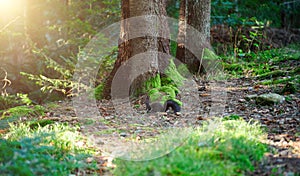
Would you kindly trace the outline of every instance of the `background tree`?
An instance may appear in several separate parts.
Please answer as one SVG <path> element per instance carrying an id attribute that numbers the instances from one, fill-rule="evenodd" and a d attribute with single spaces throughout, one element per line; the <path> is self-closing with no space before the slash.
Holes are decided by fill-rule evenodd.
<path id="1" fill-rule="evenodd" d="M 196 43 L 193 43 L 202 53 L 204 48 L 208 48 L 210 45 L 210 20 L 211 4 L 210 0 L 201 0 L 197 1 L 191 0 L 181 0 L 180 5 L 179 25 L 178 42 L 177 49 L 176 58 L 187 65 L 191 72 L 195 73 L 200 71 L 200 65 L 202 58 L 196 57 L 186 48 L 185 44 L 192 41 L 191 40 L 194 34 L 186 32 L 188 25 L 194 28 L 199 32 L 197 35 L 200 35 L 203 40 Z"/>

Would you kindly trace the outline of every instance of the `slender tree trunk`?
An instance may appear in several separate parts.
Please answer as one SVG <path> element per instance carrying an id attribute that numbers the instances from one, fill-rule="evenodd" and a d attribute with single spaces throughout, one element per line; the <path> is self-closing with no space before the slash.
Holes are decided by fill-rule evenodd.
<path id="1" fill-rule="evenodd" d="M 180 9 L 179 26 L 178 41 L 176 57 L 178 59 L 187 65 L 191 72 L 195 73 L 204 71 L 201 63 L 202 61 L 202 56 L 196 56 L 191 53 L 186 47 L 186 43 L 190 42 L 193 37 L 194 33 L 188 33 L 186 32 L 189 26 L 195 28 L 203 40 L 198 42 L 192 43 L 202 52 L 204 48 L 209 48 L 210 44 L 210 15 L 211 9 L 210 4 L 211 4 L 210 0 L 197 0 L 199 1 L 191 0 L 181 0 Z"/>
<path id="2" fill-rule="evenodd" d="M 151 36 L 146 36 L 134 38 L 130 39 L 131 34 L 136 31 L 135 21 L 123 21 L 121 25 L 118 57 L 113 69 L 108 78 L 105 84 L 103 93 L 103 97 L 107 99 L 111 98 L 111 89 L 113 80 L 117 72 L 123 63 L 127 63 L 129 59 L 139 54 L 144 53 L 150 51 L 159 52 L 170 53 L 169 40 L 161 38 L 154 37 L 156 33 L 168 32 L 167 23 L 162 23 L 166 26 L 159 29 L 155 28 L 156 24 L 155 25 L 156 21 L 150 18 L 150 19 L 144 18 L 138 22 L 145 25 L 143 28 L 147 29 L 147 33 Z M 148 15 L 155 15 L 159 16 L 164 15 L 166 16 L 166 1 L 164 0 L 156 1 L 158 0 L 122 0 L 122 20 L 127 19 L 133 17 Z M 149 74 L 143 74 L 138 77 L 131 85 L 131 93 L 138 89 L 142 86 L 142 82 L 148 78 L 149 76 L 153 76 L 155 71 L 153 71 Z M 135 70 L 142 65 L 135 64 L 133 63 L 129 68 L 128 72 L 134 73 L 138 71 Z M 146 59 L 150 59 L 159 60 L 159 55 L 151 55 L 152 58 L 143 58 Z M 131 81 L 127 77 L 123 79 L 128 79 L 127 81 Z M 161 19 L 162 22 L 165 19 Z M 129 24 L 132 22 L 134 24 Z"/>

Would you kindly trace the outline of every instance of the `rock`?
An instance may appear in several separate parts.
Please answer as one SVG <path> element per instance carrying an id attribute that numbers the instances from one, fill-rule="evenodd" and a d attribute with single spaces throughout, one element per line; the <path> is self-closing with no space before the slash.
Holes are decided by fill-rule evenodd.
<path id="1" fill-rule="evenodd" d="M 110 120 L 114 118 L 114 116 L 107 116 L 103 118 L 105 118 L 105 120 Z"/>
<path id="2" fill-rule="evenodd" d="M 285 97 L 282 96 L 278 94 L 274 93 L 269 93 L 267 94 L 263 94 L 256 97 L 256 103 L 262 105 L 271 105 L 275 104 L 282 103 L 285 101 Z"/>
<path id="3" fill-rule="evenodd" d="M 241 103 L 243 103 L 247 100 L 243 99 L 240 99 L 238 101 Z"/>
<path id="4" fill-rule="evenodd" d="M 144 131 L 140 129 L 137 130 L 133 133 L 138 134 L 143 132 Z"/>

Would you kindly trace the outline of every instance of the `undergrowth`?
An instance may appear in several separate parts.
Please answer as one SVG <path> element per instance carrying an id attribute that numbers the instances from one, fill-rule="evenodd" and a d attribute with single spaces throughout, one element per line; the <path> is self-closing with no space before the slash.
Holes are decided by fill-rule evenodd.
<path id="1" fill-rule="evenodd" d="M 242 175 L 247 171 L 253 171 L 254 169 L 253 163 L 262 159 L 263 155 L 267 150 L 267 146 L 260 141 L 265 138 L 265 134 L 258 123 L 254 122 L 246 122 L 240 119 L 238 120 L 217 120 L 211 121 L 202 127 L 197 128 L 185 144 L 165 156 L 154 160 L 137 162 L 135 161 L 124 161 L 120 159 L 116 159 L 115 162 L 118 166 L 113 173 L 116 175 L 209 175 Z"/>
<path id="2" fill-rule="evenodd" d="M 94 162 L 86 163 L 85 159 L 95 152 L 82 143 L 86 140 L 78 133 L 76 128 L 72 128 L 62 124 L 55 124 L 47 125 L 43 127 L 39 126 L 32 129 L 29 124 L 20 124 L 18 125 L 11 125 L 9 130 L 10 132 L 0 137 L 0 171 L 1 175 L 20 175 L 24 176 L 43 175 L 66 175 L 75 174 L 75 170 L 78 174 L 81 170 L 84 174 L 88 170 L 96 170 L 96 163 Z"/>

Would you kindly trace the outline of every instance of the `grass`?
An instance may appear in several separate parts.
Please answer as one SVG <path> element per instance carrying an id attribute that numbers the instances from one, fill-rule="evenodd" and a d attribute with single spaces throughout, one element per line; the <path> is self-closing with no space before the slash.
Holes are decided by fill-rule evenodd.
<path id="1" fill-rule="evenodd" d="M 276 69 L 276 67 L 272 67 L 275 65 L 279 65 L 284 68 L 277 68 L 283 70 L 291 68 L 283 62 L 290 61 L 299 61 L 300 57 L 300 53 L 299 51 L 300 45 L 293 44 L 284 48 L 278 49 L 274 49 L 263 51 L 256 53 L 253 52 L 244 57 L 238 58 L 238 59 L 231 57 L 223 57 L 223 64 L 225 71 L 233 77 L 238 77 L 243 76 L 246 74 L 249 76 L 257 76 L 261 78 L 261 79 L 271 77 L 276 77 L 288 74 L 288 72 L 276 70 L 275 71 L 272 69 Z M 290 74 L 296 74 L 300 72 L 297 70 L 295 71 L 291 71 Z"/>
<path id="2" fill-rule="evenodd" d="M 25 106 L 17 106 L 9 109 L 2 112 L 2 117 L 0 118 L 4 118 L 19 117 L 25 116 L 30 117 L 35 117 L 40 115 L 44 115 L 46 110 L 43 106 L 39 105 L 32 106 L 28 106 L 24 105 Z"/>
<path id="3" fill-rule="evenodd" d="M 0 173 L 3 175 L 20 175 L 24 176 L 43 175 L 68 175 L 73 174 L 77 171 L 88 170 L 96 170 L 96 162 L 88 163 L 84 161 L 94 152 L 87 146 L 81 144 L 86 140 L 77 132 L 76 128 L 72 128 L 61 124 L 51 124 L 43 127 L 39 126 L 32 129 L 29 123 L 27 124 L 11 125 L 9 130 L 10 132 L 0 137 Z"/>
<path id="4" fill-rule="evenodd" d="M 160 158 L 154 160 L 135 162 L 137 161 L 126 161 L 119 159 L 115 160 L 117 167 L 114 171 L 114 175 L 195 175 L 242 175 L 247 171 L 253 171 L 254 168 L 253 163 L 262 159 L 263 155 L 267 150 L 267 146 L 260 141 L 265 137 L 265 134 L 258 123 L 248 123 L 243 120 L 215 120 L 208 123 L 203 127 L 196 129 L 191 137 L 186 142 L 186 143 L 169 154 Z"/>

